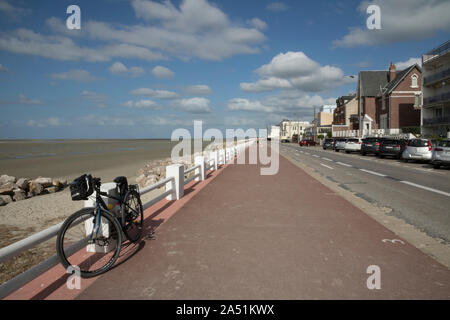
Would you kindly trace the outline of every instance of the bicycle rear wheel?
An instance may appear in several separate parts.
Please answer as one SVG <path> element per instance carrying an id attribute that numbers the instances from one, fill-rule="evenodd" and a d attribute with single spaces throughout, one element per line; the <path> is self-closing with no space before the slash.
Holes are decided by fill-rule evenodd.
<path id="1" fill-rule="evenodd" d="M 123 203 L 121 206 L 121 210 L 123 230 L 125 234 L 129 241 L 133 242 L 137 242 L 140 238 L 142 234 L 143 230 L 143 220 L 144 222 L 143 208 L 140 197 L 139 193 L 135 190 L 129 190 L 126 195 Z"/>
<path id="2" fill-rule="evenodd" d="M 94 208 L 86 208 L 77 212 L 68 218 L 63 224 L 58 234 L 57 241 L 57 253 L 63 266 L 67 270 L 70 266 L 80 271 L 80 276 L 84 278 L 90 278 L 101 274 L 109 270 L 115 263 L 119 255 L 122 243 L 122 235 L 120 225 L 116 218 L 105 212 L 101 212 L 100 219 L 97 215 Z"/>

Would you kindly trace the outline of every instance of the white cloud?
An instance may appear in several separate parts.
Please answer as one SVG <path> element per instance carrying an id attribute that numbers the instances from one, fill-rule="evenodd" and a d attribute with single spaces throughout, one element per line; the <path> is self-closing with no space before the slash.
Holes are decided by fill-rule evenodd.
<path id="1" fill-rule="evenodd" d="M 169 69 L 165 67 L 161 66 L 156 66 L 152 71 L 152 73 L 156 78 L 161 79 L 169 79 L 173 78 L 175 73 Z"/>
<path id="2" fill-rule="evenodd" d="M 271 77 L 269 78 L 256 81 L 258 82 L 252 83 L 241 83 L 240 86 L 243 91 L 250 92 L 259 92 L 272 91 L 278 89 L 288 89 L 293 88 L 291 82 L 285 79 L 275 78 L 276 77 Z"/>
<path id="3" fill-rule="evenodd" d="M 256 114 L 267 114 L 269 120 L 271 115 L 276 115 L 280 117 L 292 117 L 297 118 L 300 116 L 304 119 L 308 117 L 311 118 L 313 113 L 313 108 L 324 105 L 335 104 L 336 98 L 323 98 L 318 95 L 309 95 L 293 90 L 288 91 L 284 91 L 277 95 L 267 97 L 262 100 L 252 100 L 241 98 L 235 98 L 228 101 L 227 107 L 229 111 L 239 111 L 250 112 Z"/>
<path id="4" fill-rule="evenodd" d="M 56 117 L 50 117 L 52 118 L 36 120 L 31 120 L 27 121 L 26 125 L 29 127 L 41 128 L 54 127 L 59 127 L 68 125 L 70 124 Z"/>
<path id="5" fill-rule="evenodd" d="M 55 17 L 48 18 L 45 25 L 54 33 L 50 35 L 39 34 L 27 29 L 21 29 L 0 33 L 0 50 L 16 53 L 34 55 L 65 61 L 87 61 L 91 62 L 110 61 L 115 58 L 135 58 L 149 61 L 164 60 L 171 58 L 177 58 L 185 60 L 195 58 L 210 60 L 221 60 L 239 54 L 250 54 L 259 53 L 261 44 L 267 40 L 259 28 L 264 25 L 261 21 L 256 22 L 260 27 L 247 27 L 238 22 L 231 21 L 223 11 L 206 0 L 184 0 L 177 6 L 168 0 L 161 2 L 146 0 L 132 0 L 131 6 L 140 22 L 134 25 L 123 25 L 116 23 L 107 23 L 93 20 L 83 21 L 82 31 L 70 32 L 64 26 L 64 21 Z M 97 44 L 88 46 L 78 44 L 81 35 Z"/>
<path id="6" fill-rule="evenodd" d="M 8 71 L 8 69 L 1 64 L 0 65 L 0 73 L 4 73 Z"/>
<path id="7" fill-rule="evenodd" d="M 374 4 L 379 6 L 381 10 L 381 30 L 368 30 L 366 26 L 350 28 L 349 33 L 342 38 L 333 42 L 334 46 L 343 47 L 351 47 L 365 45 L 369 46 L 373 45 L 386 44 L 405 41 L 414 41 L 431 37 L 438 32 L 448 32 L 450 29 L 450 21 L 449 17 L 450 7 L 450 1 L 446 0 L 425 1 L 421 0 L 402 0 L 398 1 L 384 0 L 376 0 L 374 1 L 365 1 L 361 2 L 358 9 L 363 17 L 368 17 L 366 10 L 369 5 Z"/>
<path id="8" fill-rule="evenodd" d="M 236 98 L 229 100 L 229 101 L 227 106 L 229 110 L 234 111 L 243 111 L 264 112 L 276 112 L 277 110 L 275 107 L 271 106 L 264 105 L 261 101 L 255 100 L 251 100 L 240 98 Z"/>
<path id="9" fill-rule="evenodd" d="M 32 99 L 27 98 L 25 95 L 21 94 L 20 94 L 18 99 L 17 104 L 34 105 L 40 105 L 44 104 L 42 102 L 38 100 Z"/>
<path id="10" fill-rule="evenodd" d="M 288 10 L 289 8 L 285 3 L 281 2 L 272 2 L 266 6 L 266 10 L 268 10 L 274 12 L 282 12 Z"/>
<path id="11" fill-rule="evenodd" d="M 128 75 L 132 77 L 137 77 L 141 76 L 145 74 L 145 70 L 143 68 L 139 67 L 129 67 L 131 68 L 126 67 L 123 63 L 119 62 L 114 62 L 109 68 L 110 73 L 115 74 L 124 75 Z"/>
<path id="12" fill-rule="evenodd" d="M 14 6 L 9 3 L 8 1 L 4 0 L 0 0 L 0 13 L 4 13 L 8 15 L 9 17 L 13 18 L 17 18 L 24 15 L 28 14 L 32 11 L 31 10 Z"/>
<path id="13" fill-rule="evenodd" d="M 248 21 L 247 21 L 249 25 L 254 27 L 260 30 L 264 30 L 267 29 L 268 26 L 266 22 L 258 18 L 254 18 Z"/>
<path id="14" fill-rule="evenodd" d="M 420 58 L 415 58 L 411 57 L 406 61 L 400 62 L 396 62 L 395 65 L 397 69 L 398 70 L 402 70 L 407 68 L 411 66 L 412 65 L 417 64 L 420 66 L 422 66 L 422 59 Z"/>
<path id="15" fill-rule="evenodd" d="M 129 108 L 148 109 L 159 110 L 162 108 L 156 102 L 149 100 L 140 100 L 138 101 L 128 101 L 122 105 Z"/>
<path id="16" fill-rule="evenodd" d="M 156 90 L 148 88 L 139 88 L 141 89 L 136 89 L 130 92 L 134 95 L 147 96 L 159 99 L 174 99 L 179 97 L 180 96 L 176 93 L 171 91 L 161 90 Z"/>
<path id="17" fill-rule="evenodd" d="M 309 58 L 302 52 L 289 52 L 285 53 L 281 53 L 274 57 L 270 63 L 263 66 L 255 71 L 263 78 L 253 83 L 241 83 L 241 89 L 248 92 L 258 92 L 271 91 L 279 89 L 298 89 L 304 92 L 318 92 L 336 88 L 348 83 L 354 82 L 357 80 L 345 76 L 343 71 L 339 68 L 327 65 L 323 66 Z"/>
<path id="18" fill-rule="evenodd" d="M 185 90 L 184 90 L 187 95 L 199 95 L 204 96 L 213 94 L 212 93 L 212 91 L 210 87 L 206 85 L 193 85 L 185 88 Z"/>
<path id="19" fill-rule="evenodd" d="M 150 61 L 156 60 L 160 60 L 164 58 L 161 54 L 152 52 L 147 48 L 130 44 L 122 43 L 107 44 L 103 46 L 91 47 L 82 47 L 77 45 L 73 40 L 68 37 L 57 35 L 44 35 L 25 28 L 22 28 L 8 33 L 4 32 L 0 32 L 0 50 L 8 51 L 15 53 L 32 55 L 64 61 L 77 61 L 100 62 L 110 61 L 114 57 L 125 58 L 137 58 Z"/>
<path id="20" fill-rule="evenodd" d="M 71 70 L 67 72 L 59 73 L 55 73 L 50 75 L 51 78 L 62 80 L 71 80 L 81 82 L 90 82 L 96 80 L 97 78 L 93 76 L 87 71 L 86 70 L 74 69 L 76 70 Z"/>
<path id="21" fill-rule="evenodd" d="M 181 111 L 191 113 L 211 113 L 210 100 L 209 100 L 205 98 L 194 97 L 196 98 L 185 99 L 181 99 L 173 101 L 170 105 L 174 110 Z"/>
<path id="22" fill-rule="evenodd" d="M 105 108 L 106 106 L 106 104 L 105 103 L 108 98 L 107 95 L 84 90 L 81 95 L 83 99 L 87 100 L 88 101 L 94 102 L 97 106 L 101 108 Z"/>

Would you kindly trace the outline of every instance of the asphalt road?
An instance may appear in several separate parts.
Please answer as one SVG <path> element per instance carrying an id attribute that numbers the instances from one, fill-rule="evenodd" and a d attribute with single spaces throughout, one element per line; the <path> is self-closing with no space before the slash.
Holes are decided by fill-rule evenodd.
<path id="1" fill-rule="evenodd" d="M 293 144 L 280 144 L 280 154 L 285 154 L 294 159 L 302 162 L 342 188 L 352 192 L 357 196 L 381 208 L 386 212 L 397 217 L 414 226 L 434 238 L 444 240 L 447 244 L 450 243 L 450 170 L 446 169 L 436 170 L 426 163 L 406 163 L 393 159 L 380 159 L 374 156 L 362 156 L 358 154 L 347 154 L 342 151 L 338 153 L 332 150 L 324 150 L 319 147 L 303 147 Z"/>

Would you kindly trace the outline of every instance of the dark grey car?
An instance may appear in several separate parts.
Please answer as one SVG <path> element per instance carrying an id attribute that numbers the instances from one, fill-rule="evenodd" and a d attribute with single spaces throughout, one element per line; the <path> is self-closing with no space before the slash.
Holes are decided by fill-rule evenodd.
<path id="1" fill-rule="evenodd" d="M 323 147 L 324 150 L 329 149 L 333 149 L 334 147 L 334 139 L 328 138 L 324 140 Z"/>
<path id="2" fill-rule="evenodd" d="M 405 149 L 406 145 L 406 140 L 400 139 L 386 139 L 382 141 L 381 140 L 380 147 L 378 153 L 379 158 L 383 158 L 386 156 L 391 156 L 400 159 L 402 154 Z"/>
<path id="3" fill-rule="evenodd" d="M 364 157 L 367 154 L 373 154 L 377 155 L 379 152 L 379 150 L 381 143 L 384 139 L 385 138 L 373 137 L 368 137 L 364 139 L 363 139 L 361 147 L 361 153 Z"/>

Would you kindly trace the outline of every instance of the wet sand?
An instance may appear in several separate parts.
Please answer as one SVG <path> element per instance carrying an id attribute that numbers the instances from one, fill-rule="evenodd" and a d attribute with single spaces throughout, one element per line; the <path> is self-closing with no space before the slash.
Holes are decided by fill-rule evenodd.
<path id="1" fill-rule="evenodd" d="M 171 150 L 176 143 L 165 140 L 91 140 L 79 141 L 73 140 L 56 143 L 47 141 L 1 141 L 0 146 L 0 174 L 5 174 L 17 177 L 35 178 L 41 176 L 71 180 L 85 173 L 89 173 L 102 178 L 103 181 L 110 181 L 121 175 L 131 178 L 135 176 L 138 170 L 151 160 L 162 159 L 170 157 Z"/>

